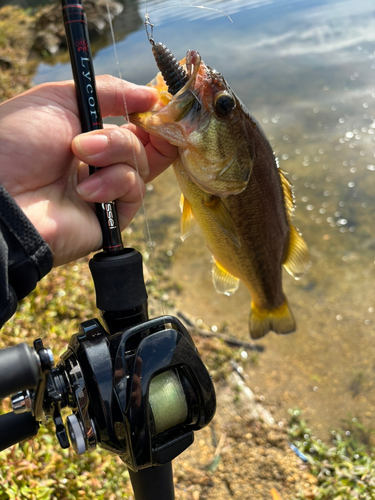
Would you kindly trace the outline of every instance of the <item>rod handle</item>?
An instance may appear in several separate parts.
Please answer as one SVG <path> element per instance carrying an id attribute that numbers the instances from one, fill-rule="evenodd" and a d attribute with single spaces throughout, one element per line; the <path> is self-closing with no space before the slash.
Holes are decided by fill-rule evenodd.
<path id="1" fill-rule="evenodd" d="M 0 399 L 11 395 L 26 389 L 33 389 L 37 387 L 41 375 L 39 358 L 35 350 L 30 347 L 24 342 L 15 346 L 5 348 L 0 350 Z"/>
<path id="2" fill-rule="evenodd" d="M 15 414 L 13 411 L 2 415 L 0 415 L 0 452 L 5 449 L 26 439 L 31 438 L 37 435 L 39 428 L 39 423 L 34 418 L 30 412 Z"/>

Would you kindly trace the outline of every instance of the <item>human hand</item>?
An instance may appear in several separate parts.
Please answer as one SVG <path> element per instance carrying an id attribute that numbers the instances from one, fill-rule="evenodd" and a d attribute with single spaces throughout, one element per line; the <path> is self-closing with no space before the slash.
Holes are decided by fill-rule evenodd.
<path id="1" fill-rule="evenodd" d="M 121 231 L 128 225 L 140 207 L 146 184 L 170 165 L 177 156 L 177 148 L 163 140 L 150 135 L 132 125 L 115 126 L 82 134 L 73 81 L 66 82 L 42 84 L 0 105 L 0 182 L 15 200 L 51 248 L 55 266 L 75 260 L 101 247 L 102 235 L 93 204 L 116 200 Z M 154 89 L 138 86 L 110 76 L 100 76 L 96 78 L 97 92 L 103 117 L 124 115 L 124 94 L 129 113 L 147 111 L 158 101 L 158 95 Z M 105 167 L 89 177 L 87 164 L 97 167 Z"/>

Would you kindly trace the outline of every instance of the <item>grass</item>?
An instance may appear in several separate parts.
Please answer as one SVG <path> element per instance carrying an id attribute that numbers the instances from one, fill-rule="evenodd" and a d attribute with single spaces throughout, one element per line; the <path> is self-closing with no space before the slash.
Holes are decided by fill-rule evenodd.
<path id="1" fill-rule="evenodd" d="M 330 443 L 325 443 L 313 435 L 302 418 L 298 409 L 290 412 L 289 434 L 291 442 L 306 456 L 311 473 L 317 477 L 318 483 L 314 498 L 316 500 L 350 500 L 354 499 L 367 500 L 375 498 L 375 450 L 373 438 L 373 431 L 365 428 L 357 419 L 351 419 L 345 427 L 345 431 L 332 431 L 332 439 Z M 306 496 L 300 499 L 307 500 Z"/>
<path id="2" fill-rule="evenodd" d="M 69 499 L 85 498 L 92 499 L 111 499 L 130 498 L 123 491 L 129 480 L 127 471 L 124 465 L 118 457 L 111 457 L 105 453 L 95 452 L 79 457 L 71 449 L 65 450 L 58 449 L 52 426 L 42 427 L 37 439 L 26 441 L 20 445 L 11 448 L 1 453 L 0 468 L 0 500 L 15 500 L 28 499 L 32 500 Z"/>

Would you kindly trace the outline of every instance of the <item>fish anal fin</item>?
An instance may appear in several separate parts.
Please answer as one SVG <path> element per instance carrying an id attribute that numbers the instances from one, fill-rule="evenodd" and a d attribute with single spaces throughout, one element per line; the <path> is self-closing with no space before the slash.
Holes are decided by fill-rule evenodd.
<path id="1" fill-rule="evenodd" d="M 237 229 L 231 216 L 229 211 L 220 198 L 212 195 L 208 195 L 203 199 L 203 203 L 221 229 L 233 242 L 239 249 L 241 245 L 240 238 Z"/>
<path id="2" fill-rule="evenodd" d="M 292 224 L 290 227 L 290 232 L 289 245 L 285 260 L 284 260 L 283 264 L 288 273 L 292 275 L 297 280 L 301 278 L 306 272 L 309 268 L 311 264 L 310 257 L 307 246 L 304 240 L 301 235 L 295 227 Z"/>
<path id="3" fill-rule="evenodd" d="M 212 278 L 215 290 L 219 293 L 229 296 L 236 292 L 239 286 L 239 279 L 234 276 L 227 271 L 222 265 L 213 258 L 212 274 Z"/>
<path id="4" fill-rule="evenodd" d="M 251 306 L 251 310 L 249 320 L 249 330 L 250 334 L 253 339 L 258 339 L 264 336 L 270 331 L 280 334 L 285 334 L 294 332 L 296 328 L 295 321 L 286 300 L 281 305 L 273 309 L 262 309 L 258 307 L 252 301 Z"/>
<path id="5" fill-rule="evenodd" d="M 193 231 L 196 225 L 196 222 L 190 204 L 183 194 L 181 194 L 180 203 L 180 208 L 182 213 L 181 217 L 180 226 L 181 233 L 180 234 L 181 240 L 184 241 Z"/>

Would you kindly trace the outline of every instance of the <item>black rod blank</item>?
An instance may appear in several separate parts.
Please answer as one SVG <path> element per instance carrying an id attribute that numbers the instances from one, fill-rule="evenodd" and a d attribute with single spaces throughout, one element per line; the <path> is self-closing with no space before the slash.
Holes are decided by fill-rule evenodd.
<path id="1" fill-rule="evenodd" d="M 65 28 L 76 91 L 82 131 L 86 132 L 103 128 L 103 123 L 96 91 L 95 77 L 85 12 L 80 0 L 62 0 L 62 8 Z M 96 203 L 96 211 L 100 224 L 103 236 L 103 251 L 110 253 L 117 253 L 123 249 L 121 234 L 115 201 L 104 203 Z M 90 175 L 100 168 L 89 166 Z"/>

